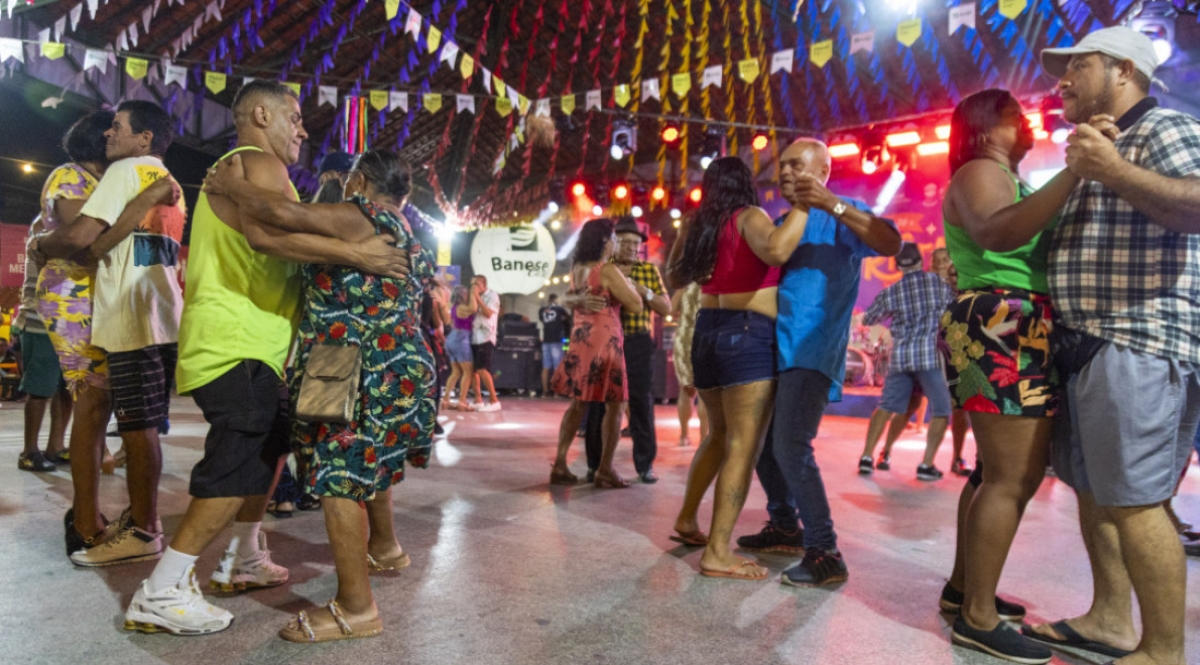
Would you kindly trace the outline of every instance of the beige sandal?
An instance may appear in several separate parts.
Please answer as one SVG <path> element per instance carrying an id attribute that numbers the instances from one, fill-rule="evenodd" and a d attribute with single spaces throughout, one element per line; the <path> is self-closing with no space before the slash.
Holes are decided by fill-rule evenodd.
<path id="1" fill-rule="evenodd" d="M 374 636 L 379 635 L 382 631 L 382 619 L 377 617 L 357 627 L 350 626 L 335 599 L 325 606 L 334 619 L 336 626 L 314 629 L 306 611 L 301 611 L 278 633 L 280 637 L 288 641 L 303 643 L 314 643 Z"/>
<path id="2" fill-rule="evenodd" d="M 411 560 L 407 552 L 401 552 L 400 555 L 393 557 L 385 557 L 377 559 L 368 553 L 367 558 L 368 566 L 371 571 L 379 572 L 400 570 L 411 565 Z"/>

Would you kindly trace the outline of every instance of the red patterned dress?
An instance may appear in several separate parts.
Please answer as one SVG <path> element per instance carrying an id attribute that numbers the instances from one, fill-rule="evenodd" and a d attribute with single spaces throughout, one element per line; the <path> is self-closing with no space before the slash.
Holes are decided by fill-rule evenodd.
<path id="1" fill-rule="evenodd" d="M 610 402 L 627 401 L 628 394 L 623 348 L 623 332 L 620 317 L 620 306 L 601 282 L 601 271 L 604 264 L 599 264 L 589 271 L 586 281 L 586 292 L 590 295 L 603 297 L 608 305 L 597 313 L 581 308 L 574 311 L 574 323 L 567 352 L 554 375 L 552 387 L 555 392 L 587 402 Z M 573 283 L 572 291 L 581 292 Z"/>

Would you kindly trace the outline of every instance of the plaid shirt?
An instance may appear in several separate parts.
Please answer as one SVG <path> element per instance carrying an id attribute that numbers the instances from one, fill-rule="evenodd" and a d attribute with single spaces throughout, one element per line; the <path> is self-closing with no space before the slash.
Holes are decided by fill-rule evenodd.
<path id="1" fill-rule="evenodd" d="M 629 277 L 632 282 L 648 287 L 657 295 L 662 295 L 664 291 L 658 271 L 654 265 L 648 262 L 636 262 L 632 267 Z M 652 310 L 647 306 L 639 313 L 632 313 L 622 308 L 621 319 L 625 336 L 650 333 L 651 327 L 651 316 Z"/>
<path id="2" fill-rule="evenodd" d="M 891 370 L 913 372 L 940 368 L 937 344 L 939 322 L 943 311 L 954 298 L 954 291 L 935 274 L 922 271 L 908 272 L 897 282 L 879 293 L 868 309 L 863 320 L 864 325 L 874 325 L 888 318 L 892 319 L 891 330 L 894 342 L 890 366 Z"/>
<path id="3" fill-rule="evenodd" d="M 1106 187 L 1095 181 L 1083 181 L 1074 189 L 1062 212 L 1061 221 L 1053 236 L 1048 259 L 1049 292 L 1058 316 L 1064 325 L 1144 353 L 1191 362 L 1200 361 L 1200 237 L 1165 230 Z M 1200 122 L 1184 113 L 1158 108 L 1150 97 L 1129 111 L 1118 123 L 1122 132 L 1115 144 L 1122 157 L 1136 165 L 1171 178 L 1200 177 Z"/>

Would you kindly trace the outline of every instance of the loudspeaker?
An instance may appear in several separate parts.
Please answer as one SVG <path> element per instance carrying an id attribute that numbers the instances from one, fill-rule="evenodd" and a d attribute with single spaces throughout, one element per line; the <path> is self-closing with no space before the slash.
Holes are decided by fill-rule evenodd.
<path id="1" fill-rule="evenodd" d="M 496 349 L 493 354 L 492 363 L 492 370 L 497 390 L 529 390 L 536 391 L 541 389 L 540 370 L 541 355 L 540 350 L 534 351 L 511 351 Z"/>

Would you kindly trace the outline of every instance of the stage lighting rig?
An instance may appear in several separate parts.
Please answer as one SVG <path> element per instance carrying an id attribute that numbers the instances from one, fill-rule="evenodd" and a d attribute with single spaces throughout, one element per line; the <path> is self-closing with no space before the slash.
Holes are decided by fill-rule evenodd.
<path id="1" fill-rule="evenodd" d="M 1170 59 L 1174 52 L 1176 44 L 1175 33 L 1177 12 L 1174 3 L 1170 0 L 1150 0 L 1140 3 L 1140 10 L 1127 22 L 1130 28 L 1143 34 L 1150 38 L 1160 65 Z"/>
<path id="2" fill-rule="evenodd" d="M 626 119 L 614 120 L 611 139 L 610 156 L 615 160 L 621 160 L 637 150 L 637 128 L 635 123 Z"/>
<path id="3" fill-rule="evenodd" d="M 710 128 L 705 131 L 704 143 L 700 155 L 700 164 L 702 169 L 707 169 L 709 165 L 713 160 L 724 156 L 726 149 L 726 135 L 725 131 L 719 128 Z"/>

